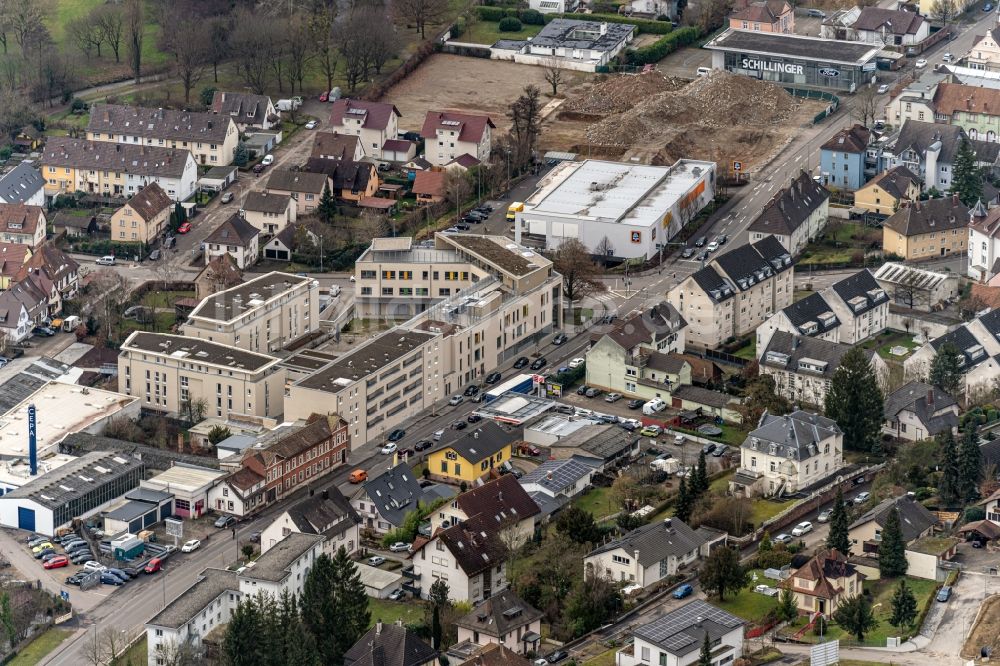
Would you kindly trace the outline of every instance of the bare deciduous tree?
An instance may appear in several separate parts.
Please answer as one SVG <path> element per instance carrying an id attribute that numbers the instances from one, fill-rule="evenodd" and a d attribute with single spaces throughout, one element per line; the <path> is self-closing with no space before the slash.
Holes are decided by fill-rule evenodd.
<path id="1" fill-rule="evenodd" d="M 930 8 L 930 17 L 940 22 L 945 26 L 959 14 L 958 6 L 955 0 L 934 0 Z"/>
<path id="2" fill-rule="evenodd" d="M 540 91 L 535 85 L 527 85 L 522 94 L 513 102 L 506 115 L 511 121 L 511 133 L 513 141 L 513 153 L 512 157 L 514 165 L 520 168 L 527 166 L 531 160 L 536 142 L 540 132 L 541 114 Z"/>
<path id="3" fill-rule="evenodd" d="M 237 18 L 236 27 L 231 37 L 231 43 L 235 46 L 232 50 L 237 68 L 244 82 L 254 93 L 263 94 L 269 81 L 270 61 L 273 55 L 269 22 L 259 19 L 249 12 L 243 12 Z"/>
<path id="4" fill-rule="evenodd" d="M 114 54 L 116 63 L 120 61 L 120 54 L 125 28 L 123 12 L 121 8 L 112 4 L 106 4 L 96 7 L 89 16 L 99 28 L 104 42 L 108 44 Z"/>
<path id="5" fill-rule="evenodd" d="M 98 25 L 89 14 L 88 16 L 78 19 L 69 23 L 67 30 L 77 48 L 89 59 L 92 54 L 96 52 L 97 58 L 101 58 L 101 47 L 104 41 L 104 37 L 99 25 Z"/>
<path id="6" fill-rule="evenodd" d="M 615 253 L 614 245 L 608 236 L 604 236 L 595 249 L 595 254 L 604 257 L 613 257 Z"/>
<path id="7" fill-rule="evenodd" d="M 393 9 L 399 19 L 414 27 L 420 33 L 421 39 L 425 39 L 425 29 L 427 24 L 437 22 L 444 16 L 448 9 L 448 0 L 394 0 Z"/>
<path id="8" fill-rule="evenodd" d="M 315 60 L 320 71 L 326 79 L 325 91 L 331 91 L 339 62 L 338 50 L 333 41 L 333 32 L 337 14 L 335 6 L 328 8 L 322 8 L 322 11 L 314 11 L 309 20 L 310 40 L 315 45 Z"/>
<path id="9" fill-rule="evenodd" d="M 45 29 L 44 21 L 47 7 L 39 0 L 6 0 L 4 12 L 5 22 L 22 51 L 22 55 L 26 55 L 33 41 L 33 37 Z"/>
<path id="10" fill-rule="evenodd" d="M 467 172 L 460 168 L 453 168 L 446 171 L 444 181 L 445 198 L 455 210 L 457 219 L 460 213 L 463 203 L 469 198 L 471 191 L 471 186 Z"/>
<path id="11" fill-rule="evenodd" d="M 860 123 L 866 127 L 871 127 L 878 115 L 878 94 L 876 86 L 871 84 L 862 88 L 856 95 L 855 113 L 857 114 Z"/>
<path id="12" fill-rule="evenodd" d="M 563 241 L 552 257 L 554 270 L 563 276 L 563 291 L 570 305 L 575 301 L 606 289 L 605 284 L 598 278 L 601 272 L 588 250 L 581 241 L 572 238 Z"/>
<path id="13" fill-rule="evenodd" d="M 287 34 L 287 47 L 288 61 L 287 70 L 291 91 L 294 95 L 296 82 L 301 94 L 304 90 L 304 82 L 310 63 L 316 55 L 316 46 L 311 40 L 311 26 L 304 18 L 294 18 L 288 23 Z"/>
<path id="14" fill-rule="evenodd" d="M 141 78 L 142 48 L 144 37 L 144 24 L 142 0 L 124 0 L 124 23 L 130 62 L 135 83 L 139 83 Z"/>
<path id="15" fill-rule="evenodd" d="M 200 19 L 168 9 L 165 18 L 171 29 L 163 31 L 159 46 L 161 50 L 174 58 L 175 73 L 182 83 L 185 104 L 189 104 L 192 90 L 202 77 L 208 64 L 207 46 L 210 40 L 209 27 Z"/>
<path id="16" fill-rule="evenodd" d="M 383 65 L 395 53 L 396 41 L 390 23 L 382 10 L 368 8 L 353 12 L 348 19 L 338 24 L 335 30 L 335 37 L 345 64 L 345 76 L 348 87 L 351 91 L 355 90 L 359 83 L 368 80 L 373 72 L 378 73 Z"/>
<path id="17" fill-rule="evenodd" d="M 560 65 L 558 58 L 550 57 L 545 60 L 543 65 L 545 81 L 552 87 L 552 96 L 555 97 L 558 93 L 559 86 L 563 81 L 566 72 Z"/>
<path id="18" fill-rule="evenodd" d="M 207 61 L 213 66 L 213 81 L 218 84 L 218 65 L 229 56 L 231 24 L 226 18 L 216 18 L 208 21 L 207 28 L 208 41 L 205 45 Z"/>

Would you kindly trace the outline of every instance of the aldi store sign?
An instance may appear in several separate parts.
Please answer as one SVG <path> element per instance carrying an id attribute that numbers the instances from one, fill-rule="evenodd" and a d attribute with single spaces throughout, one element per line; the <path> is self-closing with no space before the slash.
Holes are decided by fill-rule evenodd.
<path id="1" fill-rule="evenodd" d="M 742 58 L 742 68 L 750 70 L 776 72 L 800 75 L 804 74 L 802 65 L 787 63 L 776 62 L 747 58 Z"/>

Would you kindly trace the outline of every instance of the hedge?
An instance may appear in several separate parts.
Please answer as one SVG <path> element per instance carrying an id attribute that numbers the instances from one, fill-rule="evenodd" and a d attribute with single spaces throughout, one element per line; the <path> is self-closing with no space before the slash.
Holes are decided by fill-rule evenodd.
<path id="1" fill-rule="evenodd" d="M 700 31 L 694 27 L 685 27 L 672 32 L 653 43 L 645 47 L 627 52 L 628 63 L 634 65 L 643 65 L 656 63 L 674 51 L 681 46 L 692 44 L 700 38 Z"/>
<path id="2" fill-rule="evenodd" d="M 541 14 L 535 10 L 519 10 L 512 8 L 485 6 L 478 6 L 474 9 L 481 20 L 493 22 L 499 22 L 505 18 L 518 18 L 523 24 L 536 25 L 549 22 L 556 18 L 625 24 L 630 24 L 636 26 L 637 34 L 647 33 L 652 34 L 667 34 L 672 32 L 672 26 L 669 22 L 627 17 L 615 14 L 589 14 L 585 15 L 574 13 L 555 13 Z"/>
<path id="3" fill-rule="evenodd" d="M 519 32 L 522 28 L 522 23 L 516 18 L 510 17 L 506 17 L 500 21 L 498 25 L 500 32 Z"/>

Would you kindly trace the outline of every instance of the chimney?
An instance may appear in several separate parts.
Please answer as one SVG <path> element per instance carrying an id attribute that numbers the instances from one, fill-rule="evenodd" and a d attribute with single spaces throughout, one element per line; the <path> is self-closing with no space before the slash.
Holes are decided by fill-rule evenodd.
<path id="1" fill-rule="evenodd" d="M 474 439 L 478 439 L 479 437 L 479 431 L 477 430 L 473 432 L 473 437 Z"/>
<path id="2" fill-rule="evenodd" d="M 672 528 L 672 519 L 668 517 L 664 519 L 663 524 L 664 522 L 664 527 L 668 529 Z"/>
<path id="3" fill-rule="evenodd" d="M 608 27 L 607 22 L 602 22 L 600 25 L 600 35 L 603 35 L 602 36 L 607 34 Z"/>
<path id="4" fill-rule="evenodd" d="M 327 489 L 323 489 L 321 493 L 321 496 L 324 501 L 329 500 L 329 490 Z"/>
<path id="5" fill-rule="evenodd" d="M 546 475 L 546 479 L 550 481 L 553 480 L 553 473 L 550 471 L 548 471 Z"/>
<path id="6" fill-rule="evenodd" d="M 926 402 L 929 407 L 933 407 L 934 403 L 934 392 L 933 388 L 929 388 L 927 392 Z"/>
<path id="7" fill-rule="evenodd" d="M 703 618 L 702 616 L 698 616 L 696 620 L 696 626 L 701 627 L 703 622 Z"/>
<path id="8" fill-rule="evenodd" d="M 957 205 L 958 204 L 960 203 L 958 194 L 953 194 L 953 204 Z"/>
<path id="9" fill-rule="evenodd" d="M 381 619 L 379 619 L 376 624 L 375 629 L 377 637 L 379 634 L 380 636 L 383 627 L 383 623 L 382 623 Z"/>

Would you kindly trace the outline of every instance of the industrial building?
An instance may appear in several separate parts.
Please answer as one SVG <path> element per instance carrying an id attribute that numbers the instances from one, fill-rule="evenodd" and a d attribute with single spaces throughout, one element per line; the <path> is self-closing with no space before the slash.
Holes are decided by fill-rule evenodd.
<path id="1" fill-rule="evenodd" d="M 180 517 L 197 518 L 204 514 L 209 509 L 208 493 L 228 472 L 182 463 L 178 463 L 167 470 L 149 479 L 142 481 L 142 488 L 148 491 L 174 494 L 174 514 Z"/>
<path id="2" fill-rule="evenodd" d="M 730 29 L 705 44 L 704 48 L 712 50 L 712 68 L 780 84 L 784 86 L 848 92 L 855 92 L 860 86 L 873 82 L 877 66 L 876 59 L 882 49 L 881 44 L 874 45 L 861 42 L 851 42 L 790 34 L 770 33 Z"/>
<path id="3" fill-rule="evenodd" d="M 595 255 L 617 260 L 653 257 L 715 197 L 716 163 L 683 159 L 670 166 L 655 166 L 598 160 L 561 163 L 539 182 L 538 188 L 524 203 L 524 210 L 516 215 L 515 240 L 519 245 L 525 233 L 534 240 L 544 241 L 546 249 L 556 249 L 567 239 L 578 239 Z"/>

